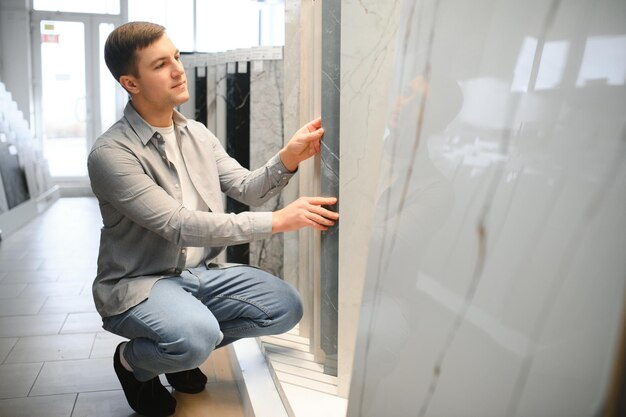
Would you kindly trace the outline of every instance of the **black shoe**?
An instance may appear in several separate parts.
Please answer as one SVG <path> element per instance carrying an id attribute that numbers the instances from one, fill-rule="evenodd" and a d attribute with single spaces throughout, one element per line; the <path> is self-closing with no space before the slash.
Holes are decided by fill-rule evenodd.
<path id="1" fill-rule="evenodd" d="M 174 373 L 166 373 L 166 378 L 174 389 L 184 393 L 195 394 L 203 391 L 207 383 L 207 377 L 197 368 L 193 369 Z"/>
<path id="2" fill-rule="evenodd" d="M 176 401 L 165 387 L 161 383 L 158 376 L 146 382 L 142 382 L 136 379 L 133 373 L 125 369 L 121 363 L 120 356 L 120 349 L 122 342 L 117 347 L 114 356 L 114 369 L 122 386 L 125 395 L 129 405 L 137 413 L 147 417 L 165 417 L 174 414 L 176 406 Z"/>

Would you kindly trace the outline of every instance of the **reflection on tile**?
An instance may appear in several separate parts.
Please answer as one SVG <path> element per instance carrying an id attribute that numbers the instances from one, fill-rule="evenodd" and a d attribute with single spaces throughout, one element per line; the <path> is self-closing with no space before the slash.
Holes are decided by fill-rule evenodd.
<path id="1" fill-rule="evenodd" d="M 137 416 L 129 406 L 122 390 L 114 391 L 92 392 L 84 393 L 79 393 L 74 410 L 70 417 L 126 417 Z"/>
<path id="2" fill-rule="evenodd" d="M 88 358 L 91 351 L 95 336 L 92 334 L 80 334 L 78 335 L 58 335 L 40 336 L 24 337 L 20 339 L 6 359 L 5 363 L 16 363 L 37 362 Z"/>
<path id="3" fill-rule="evenodd" d="M 595 57 L 593 66 L 604 73 L 593 83 L 578 84 L 589 40 L 615 33 L 624 34 L 623 22 L 608 17 L 626 14 L 626 2 L 528 2 L 506 0 L 484 10 L 467 3 L 443 0 L 435 2 L 403 1 L 378 191 L 351 389 L 348 416 L 411 415 L 549 415 L 588 416 L 598 414 L 594 405 L 604 403 L 622 318 L 626 271 L 622 250 L 626 245 L 626 146 L 623 113 L 626 102 L 626 85 L 613 82 L 605 69 L 616 67 L 612 59 Z M 603 45 L 610 51 L 613 40 Z"/>
<path id="4" fill-rule="evenodd" d="M 119 382 L 114 372 L 112 358 L 104 358 L 102 359 L 91 359 L 70 361 L 54 362 L 46 362 L 43 367 L 33 387 L 30 395 L 45 395 L 81 392 L 114 390 L 119 388 Z"/>
<path id="5" fill-rule="evenodd" d="M 0 400 L 0 416 L 13 417 L 70 417 L 76 398 L 76 394 L 66 394 L 64 395 L 43 396 L 35 397 L 16 398 Z"/>
<path id="6" fill-rule="evenodd" d="M 62 334 L 91 332 L 93 333 L 102 331 L 102 317 L 97 313 L 69 313 L 60 333 Z"/>
<path id="7" fill-rule="evenodd" d="M 0 337 L 15 337 L 37 335 L 55 334 L 58 333 L 66 317 L 66 314 L 48 314 L 50 315 L 22 316 L 0 317 Z"/>
<path id="8" fill-rule="evenodd" d="M 6 398 L 25 397 L 29 392 L 42 366 L 42 363 L 31 363 L 27 364 L 8 364 L 0 365 L 0 398 L 2 399 Z"/>

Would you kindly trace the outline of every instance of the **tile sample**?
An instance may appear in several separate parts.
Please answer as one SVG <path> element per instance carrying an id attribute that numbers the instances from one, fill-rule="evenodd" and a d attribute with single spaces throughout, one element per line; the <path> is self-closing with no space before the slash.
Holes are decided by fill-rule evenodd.
<path id="1" fill-rule="evenodd" d="M 283 114 L 283 78 L 282 61 L 278 60 L 261 61 L 261 71 L 255 71 L 255 66 L 260 64 L 251 65 L 253 69 L 250 75 L 250 168 L 255 169 L 264 165 L 269 159 L 279 152 L 284 143 Z M 283 277 L 283 233 L 277 233 L 266 239 L 250 243 L 250 263 L 278 277 Z M 254 211 L 267 211 L 272 212 L 282 207 L 282 193 L 273 197 L 262 205 L 251 209 Z"/>
<path id="2" fill-rule="evenodd" d="M 350 221 L 343 222 L 339 234 L 339 270 L 338 369 L 339 395 L 344 398 L 348 397 L 353 358 L 356 342 L 357 325 L 368 256 L 369 239 L 374 221 L 374 209 L 377 196 L 377 186 L 387 112 L 387 102 L 392 69 L 401 0 L 386 1 L 368 0 L 343 0 L 341 20 L 343 28 L 350 27 L 341 33 L 341 83 L 340 168 L 341 174 L 339 188 L 341 199 L 341 217 Z"/>
<path id="3" fill-rule="evenodd" d="M 485 1 L 468 3 L 443 0 L 403 2 L 381 169 L 348 411 L 348 416 L 410 415 L 421 416 L 526 416 L 547 415 L 592 416 L 601 414 L 622 322 L 626 269 L 623 257 L 626 238 L 626 143 L 624 134 L 626 99 L 626 70 L 612 58 L 626 50 L 625 3 L 618 1 Z"/>
<path id="4" fill-rule="evenodd" d="M 236 159 L 244 168 L 250 168 L 250 79 L 249 64 L 245 63 L 245 72 L 235 71 L 226 75 L 226 102 L 227 106 L 226 117 L 226 150 L 230 156 Z M 249 244 L 241 244 L 227 247 L 226 251 L 227 261 L 236 263 L 249 264 L 250 255 Z M 226 213 L 238 213 L 250 210 L 247 205 L 228 197 L 226 204 Z"/>
<path id="5" fill-rule="evenodd" d="M 321 147 L 320 158 L 321 162 L 320 173 L 321 195 L 339 197 L 340 101 L 341 67 L 340 63 L 341 23 L 341 1 L 331 0 L 322 2 L 321 69 L 321 113 L 324 129 L 324 136 Z M 325 373 L 337 376 L 338 314 L 338 245 L 340 224 L 338 221 L 335 226 L 321 233 L 320 278 L 321 303 L 320 308 L 320 345 L 325 355 Z M 330 209 L 336 212 L 339 208 L 339 202 Z"/>

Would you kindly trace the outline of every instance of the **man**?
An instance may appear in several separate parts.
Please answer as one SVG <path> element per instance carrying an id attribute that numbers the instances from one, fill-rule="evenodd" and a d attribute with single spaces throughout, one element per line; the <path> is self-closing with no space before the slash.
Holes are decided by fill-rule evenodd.
<path id="1" fill-rule="evenodd" d="M 198 368 L 215 348 L 224 346 L 240 338 L 281 333 L 293 327 L 302 317 L 302 305 L 296 290 L 280 279 L 250 266 L 217 265 L 211 262 L 225 246 L 267 238 L 272 234 L 307 227 L 324 230 L 334 225 L 339 215 L 322 206 L 336 204 L 335 198 L 304 197 L 276 212 L 223 213 L 221 192 L 250 205 L 260 204 L 279 192 L 287 183 L 300 162 L 318 153 L 323 132 L 319 118 L 299 129 L 281 151 L 264 166 L 249 172 L 227 155 L 215 136 L 199 123 L 186 119 L 173 109 L 189 98 L 185 74 L 178 51 L 161 26 L 144 22 L 131 22 L 113 30 L 105 44 L 105 60 L 113 76 L 131 96 L 123 117 L 95 142 L 88 159 L 89 175 L 103 218 L 97 276 L 93 285 L 94 299 L 105 329 L 131 340 L 117 346 L 114 356 L 114 368 L 130 405 L 136 412 L 148 416 L 165 416 L 174 413 L 176 402 L 157 377 L 163 373 L 173 388 L 186 394 L 203 391 L 207 379 Z"/>

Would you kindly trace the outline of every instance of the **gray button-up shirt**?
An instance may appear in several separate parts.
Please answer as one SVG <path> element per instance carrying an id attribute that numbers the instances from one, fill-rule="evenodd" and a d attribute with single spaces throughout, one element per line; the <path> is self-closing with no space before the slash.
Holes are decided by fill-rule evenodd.
<path id="1" fill-rule="evenodd" d="M 101 232 L 97 274 L 93 286 L 93 294 L 97 310 L 104 317 L 121 313 L 146 299 L 153 285 L 158 279 L 179 275 L 187 261 L 185 247 L 211 247 L 205 263 L 217 256 L 224 246 L 243 243 L 271 236 L 271 212 L 224 213 L 222 192 L 235 199 L 251 206 L 259 205 L 278 193 L 288 182 L 292 175 L 276 155 L 264 166 L 253 171 L 247 170 L 225 152 L 218 139 L 200 123 L 187 119 L 174 110 L 173 120 L 180 142 L 181 151 L 192 183 L 209 208 L 208 212 L 188 210 L 182 204 L 182 195 L 178 174 L 173 164 L 167 159 L 163 138 L 146 123 L 129 102 L 124 111 L 124 116 L 95 142 L 88 158 L 88 168 L 92 188 L 98 200 L 103 221 Z"/>

